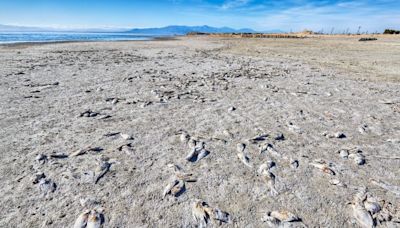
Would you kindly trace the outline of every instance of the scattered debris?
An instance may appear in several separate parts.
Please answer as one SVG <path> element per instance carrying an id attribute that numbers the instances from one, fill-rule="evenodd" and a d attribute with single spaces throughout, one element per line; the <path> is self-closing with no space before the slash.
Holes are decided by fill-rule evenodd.
<path id="1" fill-rule="evenodd" d="M 128 140 L 133 140 L 134 139 L 133 136 L 132 136 L 128 134 L 126 134 L 120 133 L 120 135 L 123 139 Z"/>
<path id="2" fill-rule="evenodd" d="M 270 227 L 292 227 L 292 224 L 294 225 L 293 227 L 306 227 L 301 221 L 299 217 L 288 211 L 271 211 L 273 212 L 268 212 L 262 217 L 262 221 L 267 223 Z"/>
<path id="3" fill-rule="evenodd" d="M 87 110 L 85 111 L 81 113 L 80 113 L 79 117 L 95 117 L 100 114 L 98 112 L 94 112 L 90 110 Z"/>
<path id="4" fill-rule="evenodd" d="M 107 162 L 109 161 L 101 160 L 95 171 L 95 176 L 94 183 L 97 184 L 100 179 L 110 170 L 111 164 L 111 163 Z"/>
<path id="5" fill-rule="evenodd" d="M 88 148 L 78 150 L 75 152 L 67 156 L 70 157 L 76 157 L 87 153 L 88 152 L 92 152 L 90 151 L 97 152 L 101 152 L 103 149 L 100 147 L 86 147 Z"/>
<path id="6" fill-rule="evenodd" d="M 332 133 L 324 132 L 323 135 L 324 136 L 327 138 L 335 138 L 342 139 L 347 137 L 344 133 L 340 132 Z"/>
<path id="7" fill-rule="evenodd" d="M 360 165 L 364 165 L 365 163 L 365 157 L 362 153 L 361 151 L 357 151 L 356 153 L 353 153 L 348 156 L 348 158 L 353 159 L 355 164 Z"/>
<path id="8" fill-rule="evenodd" d="M 275 187 L 275 176 L 270 170 L 271 166 L 271 162 L 270 164 L 262 164 L 259 169 L 258 171 L 261 176 L 262 174 L 262 176 L 266 182 L 272 196 L 275 196 L 279 194 Z"/>
<path id="9" fill-rule="evenodd" d="M 357 222 L 363 227 L 374 227 L 377 225 L 384 225 L 381 223 L 387 222 L 391 222 L 395 216 L 396 212 L 396 209 L 392 207 L 392 204 L 387 202 L 384 200 L 380 200 L 367 192 L 367 188 L 361 186 L 358 190 L 354 196 L 353 199 L 350 203 L 353 209 L 353 215 Z"/>
<path id="10" fill-rule="evenodd" d="M 182 194 L 185 190 L 185 184 L 188 182 L 195 182 L 198 180 L 194 178 L 193 178 L 191 173 L 185 173 L 178 165 L 172 164 L 168 164 L 168 167 L 173 169 L 173 175 L 170 179 L 168 184 L 164 189 L 163 193 L 163 197 L 164 197 L 169 194 L 174 196 L 177 197 Z"/>
<path id="11" fill-rule="evenodd" d="M 250 160 L 248 156 L 246 155 L 245 151 L 246 145 L 242 143 L 238 143 L 240 144 L 237 144 L 237 153 L 238 151 L 237 155 L 238 157 L 242 162 L 242 163 L 246 165 L 247 167 L 252 168 L 252 165 L 250 164 Z"/>
<path id="12" fill-rule="evenodd" d="M 191 141 L 196 145 L 192 146 L 190 153 L 186 156 L 186 160 L 192 162 L 197 162 L 209 155 L 210 152 L 209 151 L 205 149 L 205 143 L 203 142 L 195 142 Z"/>
<path id="13" fill-rule="evenodd" d="M 282 133 L 278 133 L 274 138 L 276 141 L 280 141 L 285 140 L 285 138 L 283 134 Z"/>
<path id="14" fill-rule="evenodd" d="M 310 165 L 311 165 L 330 175 L 335 175 L 335 173 L 331 168 L 329 163 L 328 165 L 325 161 L 317 159 L 318 160 L 314 160 L 314 162 L 311 162 Z"/>
<path id="15" fill-rule="evenodd" d="M 328 182 L 331 184 L 337 186 L 346 188 L 347 186 L 347 185 L 343 183 L 343 182 L 338 179 L 332 179 Z"/>
<path id="16" fill-rule="evenodd" d="M 223 223 L 230 223 L 231 219 L 229 213 L 223 211 L 218 208 L 214 208 L 210 207 L 207 203 L 201 200 L 196 199 L 193 204 L 192 208 L 192 212 L 193 218 L 196 224 L 196 226 L 201 227 L 207 227 L 209 224 L 220 225 Z"/>
<path id="17" fill-rule="evenodd" d="M 39 164 L 44 164 L 47 160 L 47 156 L 42 154 L 38 154 L 35 159 Z"/>
<path id="18" fill-rule="evenodd" d="M 104 222 L 103 209 L 101 208 L 95 208 L 97 209 L 86 210 L 78 216 L 78 217 L 75 221 L 73 228 L 101 228 Z"/>
<path id="19" fill-rule="evenodd" d="M 39 180 L 39 184 L 38 182 L 40 192 L 45 196 L 49 194 L 50 193 L 54 192 L 58 186 L 50 179 L 43 178 Z"/>

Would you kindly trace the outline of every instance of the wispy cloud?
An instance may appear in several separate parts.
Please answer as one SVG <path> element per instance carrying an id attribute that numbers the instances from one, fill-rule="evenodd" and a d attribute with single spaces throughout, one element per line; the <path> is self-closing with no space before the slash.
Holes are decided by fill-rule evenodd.
<path id="1" fill-rule="evenodd" d="M 248 5 L 251 1 L 252 0 L 228 0 L 226 1 L 222 4 L 220 8 L 224 10 L 225 10 L 241 7 Z"/>
<path id="2" fill-rule="evenodd" d="M 389 8 L 386 6 L 378 5 L 374 5 L 367 1 L 342 1 L 332 4 L 318 5 L 311 3 L 301 6 L 288 8 L 283 10 L 268 13 L 264 18 L 259 21 L 259 27 L 272 27 L 285 28 L 291 30 L 298 31 L 304 29 L 311 29 L 315 31 L 323 30 L 327 32 L 334 30 L 334 32 L 342 32 L 348 29 L 353 32 L 357 31 L 360 25 L 362 30 L 363 31 L 374 32 L 377 30 L 382 30 L 382 26 L 391 27 L 398 26 L 400 20 L 400 16 L 397 12 L 396 8 Z M 379 0 L 375 2 L 383 3 L 385 0 Z"/>

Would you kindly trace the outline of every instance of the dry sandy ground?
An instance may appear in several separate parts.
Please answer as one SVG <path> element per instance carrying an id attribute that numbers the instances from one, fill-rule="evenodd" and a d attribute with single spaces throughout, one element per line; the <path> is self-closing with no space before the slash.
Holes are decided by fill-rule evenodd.
<path id="1" fill-rule="evenodd" d="M 270 226 L 299 227 L 360 227 L 360 222 L 355 219 L 353 207 L 358 206 L 368 222 L 371 212 L 366 212 L 368 202 L 378 204 L 381 210 L 373 215 L 375 225 L 382 227 L 400 227 L 400 215 L 400 158 L 400 39 L 391 37 L 363 43 L 356 39 L 336 38 L 295 40 L 198 38 L 194 37 L 168 41 L 76 43 L 0 46 L 0 183 L 0 227 L 71 227 L 85 209 L 101 208 L 103 227 L 195 227 L 200 224 L 192 218 L 192 204 L 198 199 L 229 213 L 229 223 L 221 223 L 223 227 L 266 227 Z M 193 174 L 197 181 L 184 183 L 186 188 L 175 196 L 162 194 L 174 173 L 170 163 L 180 166 L 184 172 Z M 184 159 L 193 149 L 180 139 L 182 131 L 203 144 L 210 154 L 195 163 Z M 281 210 L 293 213 L 302 221 L 291 222 L 279 221 L 268 222 L 268 212 Z M 246 144 L 244 154 L 250 160 L 247 167 L 238 157 L 237 143 Z M 367 188 L 366 199 L 353 198 L 363 187 Z M 275 163 L 274 167 L 258 172 L 260 165 Z M 209 226 L 219 226 L 211 213 Z M 366 163 L 358 166 L 355 161 L 364 157 Z M 337 139 L 335 133 L 343 133 L 346 137 Z M 68 156 L 81 149 L 79 156 Z"/>

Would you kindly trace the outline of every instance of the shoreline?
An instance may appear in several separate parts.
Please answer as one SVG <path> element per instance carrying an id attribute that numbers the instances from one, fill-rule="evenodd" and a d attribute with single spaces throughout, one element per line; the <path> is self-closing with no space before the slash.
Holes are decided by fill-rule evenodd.
<path id="1" fill-rule="evenodd" d="M 0 43 L 0 47 L 5 46 L 5 47 L 9 47 L 28 46 L 38 46 L 52 44 L 58 44 L 79 43 L 104 43 L 125 42 L 132 42 L 153 41 L 167 41 L 176 40 L 176 39 L 181 36 L 176 36 L 166 37 L 161 36 L 157 37 L 153 37 L 148 39 L 128 40 L 70 40 L 50 41 L 27 41 L 7 43 Z"/>

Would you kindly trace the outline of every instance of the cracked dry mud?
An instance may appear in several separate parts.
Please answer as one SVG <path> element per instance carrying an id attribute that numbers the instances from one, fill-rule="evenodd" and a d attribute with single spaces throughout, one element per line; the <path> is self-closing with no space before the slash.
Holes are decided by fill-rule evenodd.
<path id="1" fill-rule="evenodd" d="M 191 37 L 165 41 L 72 43 L 0 46 L 0 179 L 2 186 L 0 193 L 0 227 L 73 227 L 78 217 L 78 224 L 85 224 L 89 213 L 97 213 L 91 223 L 108 227 L 194 227 L 199 224 L 192 217 L 192 207 L 195 202 L 206 202 L 229 214 L 229 221 L 208 225 L 228 227 L 264 227 L 277 225 L 293 219 L 272 218 L 277 210 L 300 221 L 291 225 L 314 227 L 360 227 L 349 201 L 363 187 L 383 205 L 390 204 L 390 219 L 374 224 L 383 227 L 399 227 L 400 194 L 396 194 L 396 186 L 400 186 L 400 67 L 393 63 L 400 58 L 393 49 L 399 50 L 400 39 L 380 39 L 374 43 L 360 44 L 355 39 L 257 40 Z M 163 197 L 163 192 L 171 177 L 171 164 L 175 164 L 196 178 L 177 196 Z M 185 158 L 191 150 L 189 137 L 203 143 L 209 153 L 198 162 L 189 162 Z M 245 143 L 245 152 L 252 166 L 246 166 L 238 157 L 237 146 Z M 276 191 L 272 195 L 265 174 L 273 175 Z M 365 68 L 369 61 L 386 66 Z M 265 175 L 258 173 L 260 165 Z M 352 52 L 345 48 L 352 45 Z M 101 208 L 101 214 L 93 208 Z"/>

